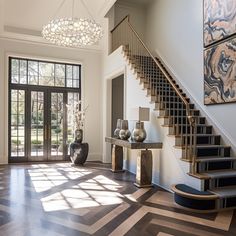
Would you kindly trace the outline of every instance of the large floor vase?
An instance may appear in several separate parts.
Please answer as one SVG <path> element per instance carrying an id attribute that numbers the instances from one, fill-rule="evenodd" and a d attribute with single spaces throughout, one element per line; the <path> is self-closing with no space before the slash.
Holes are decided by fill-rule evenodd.
<path id="1" fill-rule="evenodd" d="M 82 165 L 86 162 L 89 150 L 89 146 L 88 143 L 72 143 L 70 146 L 70 156 L 71 160 L 74 165 Z"/>

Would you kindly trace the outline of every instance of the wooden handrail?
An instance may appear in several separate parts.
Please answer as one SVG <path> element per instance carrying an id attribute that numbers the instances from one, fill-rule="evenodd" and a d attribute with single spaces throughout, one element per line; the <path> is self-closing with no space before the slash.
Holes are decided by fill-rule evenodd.
<path id="1" fill-rule="evenodd" d="M 142 40 L 139 35 L 130 23 L 128 19 L 128 24 L 131 29 L 136 36 L 139 40 L 142 45 L 146 50 L 150 56 L 154 61 L 165 76 L 168 81 L 172 86 L 175 91 L 179 96 L 183 102 L 186 105 L 187 115 L 189 119 L 191 125 L 193 121 L 193 117 L 190 113 L 190 107 L 188 102 L 173 82 L 169 76 L 161 66 L 160 64 L 152 54 L 148 48 Z"/>
<path id="2" fill-rule="evenodd" d="M 128 15 L 124 17 L 114 28 L 110 31 L 111 33 L 115 30 L 116 30 L 117 27 L 123 23 L 123 20 L 124 22 L 127 18 L 129 23 L 129 17 L 131 16 Z"/>

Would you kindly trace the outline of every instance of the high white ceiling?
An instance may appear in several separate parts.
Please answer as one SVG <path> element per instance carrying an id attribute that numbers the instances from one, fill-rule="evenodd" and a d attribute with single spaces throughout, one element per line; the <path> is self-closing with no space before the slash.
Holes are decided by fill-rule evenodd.
<path id="1" fill-rule="evenodd" d="M 41 37 L 41 32 L 43 25 L 47 24 L 50 20 L 61 17 L 72 17 L 72 12 L 73 0 L 0 0 L 0 38 L 9 38 L 13 39 L 24 40 L 46 44 L 47 42 Z M 103 18 L 105 15 L 116 1 L 117 0 L 84 0 L 85 3 L 91 14 L 95 20 L 103 25 L 105 21 Z M 87 18 L 91 18 L 89 14 L 83 5 L 82 6 L 81 0 L 74 0 L 74 16 L 79 17 Z M 102 46 L 101 40 L 98 44 L 85 47 L 88 49 L 97 50 L 101 50 Z M 59 8 L 64 1 L 63 7 Z"/>
<path id="2" fill-rule="evenodd" d="M 71 16 L 73 0 L 66 0 L 62 8 L 57 12 L 57 11 L 63 0 L 4 0 L 4 25 L 20 28 L 35 30 L 41 30 L 42 26 L 47 23 L 50 19 L 54 18 L 56 11 L 56 16 Z M 85 3 L 95 19 L 99 21 L 101 18 L 101 12 L 106 5 L 111 0 L 84 0 Z M 85 9 L 82 5 L 80 0 L 74 0 L 75 4 L 75 15 L 85 17 L 89 17 L 89 16 Z"/>

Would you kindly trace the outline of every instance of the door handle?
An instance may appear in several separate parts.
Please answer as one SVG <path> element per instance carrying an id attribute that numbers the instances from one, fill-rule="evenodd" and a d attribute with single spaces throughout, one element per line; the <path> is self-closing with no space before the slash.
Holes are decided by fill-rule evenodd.
<path id="1" fill-rule="evenodd" d="M 49 140 L 51 140 L 51 125 L 48 125 L 47 128 L 48 131 L 47 132 L 48 137 L 46 138 Z"/>
<path id="2" fill-rule="evenodd" d="M 46 124 L 45 126 L 45 131 L 44 135 L 46 137 L 44 137 L 46 141 L 48 138 L 48 128 Z"/>
<path id="3" fill-rule="evenodd" d="M 51 127 L 50 125 L 45 125 L 45 133 L 44 137 L 45 135 L 45 140 L 50 140 L 51 138 L 50 137 L 51 129 L 50 131 Z"/>

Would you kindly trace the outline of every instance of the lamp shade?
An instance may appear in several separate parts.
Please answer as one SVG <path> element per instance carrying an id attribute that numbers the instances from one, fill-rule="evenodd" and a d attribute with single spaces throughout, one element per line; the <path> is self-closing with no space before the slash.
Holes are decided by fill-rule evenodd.
<path id="1" fill-rule="evenodd" d="M 140 107 L 136 108 L 131 108 L 130 111 L 130 117 L 129 115 L 130 120 L 145 121 L 149 121 L 150 117 L 150 109 L 148 108 L 143 107 Z"/>

